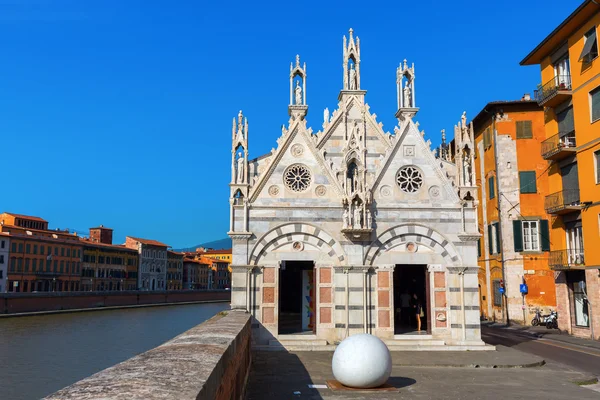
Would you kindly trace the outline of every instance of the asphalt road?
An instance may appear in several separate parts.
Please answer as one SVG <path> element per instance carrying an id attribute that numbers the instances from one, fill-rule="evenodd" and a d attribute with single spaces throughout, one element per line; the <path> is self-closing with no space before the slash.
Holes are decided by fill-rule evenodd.
<path id="1" fill-rule="evenodd" d="M 594 375 L 600 377 L 600 350 L 583 346 L 545 338 L 536 338 L 526 334 L 505 329 L 482 327 L 482 337 L 485 342 L 492 345 L 502 345 L 543 357 L 545 360 L 567 365 L 578 370 L 586 372 Z"/>

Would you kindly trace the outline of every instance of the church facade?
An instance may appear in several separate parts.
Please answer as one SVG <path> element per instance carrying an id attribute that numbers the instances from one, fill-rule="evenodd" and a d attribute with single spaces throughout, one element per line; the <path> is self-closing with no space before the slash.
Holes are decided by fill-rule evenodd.
<path id="1" fill-rule="evenodd" d="M 233 242 L 232 269 L 232 309 L 250 312 L 254 315 L 253 338 L 256 346 L 292 346 L 296 343 L 332 345 L 355 333 L 370 333 L 383 339 L 390 345 L 419 344 L 422 348 L 454 346 L 461 349 L 485 348 L 481 340 L 477 256 L 477 193 L 472 176 L 473 159 L 468 147 L 473 135 L 464 115 L 454 130 L 463 140 L 454 163 L 436 155 L 413 120 L 416 113 L 415 68 L 404 60 L 397 69 L 397 124 L 392 133 L 386 132 L 365 101 L 366 90 L 362 89 L 360 41 L 350 29 L 349 38 L 343 37 L 343 85 L 338 97 L 338 108 L 331 113 L 325 108 L 321 128 L 316 133 L 308 126 L 307 72 L 299 57 L 290 66 L 290 85 L 289 124 L 283 127 L 275 149 L 260 157 L 248 160 L 249 136 L 248 122 L 241 112 L 233 119 L 230 197 L 230 236 Z"/>

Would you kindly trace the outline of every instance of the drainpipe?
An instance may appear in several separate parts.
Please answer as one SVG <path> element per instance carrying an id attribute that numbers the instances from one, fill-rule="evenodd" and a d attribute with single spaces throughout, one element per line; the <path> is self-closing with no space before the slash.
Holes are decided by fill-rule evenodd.
<path id="1" fill-rule="evenodd" d="M 367 321 L 368 323 L 367 312 L 368 307 L 367 304 L 367 287 L 366 289 L 367 281 L 367 276 L 368 270 L 367 268 L 364 272 L 363 277 L 363 302 L 364 302 L 363 306 L 364 310 L 363 314 L 364 324 L 364 333 L 367 333 Z"/>

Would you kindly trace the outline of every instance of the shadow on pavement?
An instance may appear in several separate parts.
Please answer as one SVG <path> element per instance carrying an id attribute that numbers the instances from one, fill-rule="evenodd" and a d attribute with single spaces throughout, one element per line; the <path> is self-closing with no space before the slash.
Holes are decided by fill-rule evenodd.
<path id="1" fill-rule="evenodd" d="M 387 382 L 387 384 L 394 386 L 396 388 L 401 389 L 415 384 L 417 381 L 414 379 L 406 377 L 397 377 L 391 376 Z"/>

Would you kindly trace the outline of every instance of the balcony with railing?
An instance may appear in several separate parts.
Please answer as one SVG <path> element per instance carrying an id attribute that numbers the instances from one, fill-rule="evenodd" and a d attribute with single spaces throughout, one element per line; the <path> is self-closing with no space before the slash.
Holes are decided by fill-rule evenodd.
<path id="1" fill-rule="evenodd" d="M 544 204 L 546 212 L 549 214 L 564 214 L 575 211 L 581 210 L 582 206 L 580 200 L 580 196 L 579 189 L 568 189 L 546 196 Z"/>
<path id="2" fill-rule="evenodd" d="M 557 250 L 549 252 L 549 265 L 551 269 L 556 270 L 573 269 L 582 268 L 585 266 L 584 257 L 584 252 L 582 248 L 580 249 Z"/>
<path id="3" fill-rule="evenodd" d="M 575 131 L 565 133 L 561 132 L 545 140 L 541 144 L 541 154 L 544 159 L 549 160 L 559 160 L 568 157 L 576 152 L 576 146 Z"/>
<path id="4" fill-rule="evenodd" d="M 535 98 L 539 105 L 553 107 L 569 99 L 572 95 L 571 75 L 557 75 L 549 81 L 542 85 L 539 85 L 537 90 L 535 90 Z"/>

